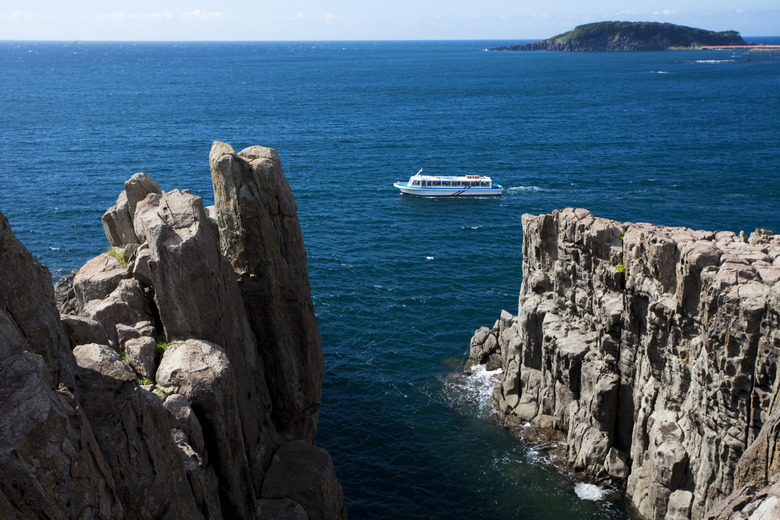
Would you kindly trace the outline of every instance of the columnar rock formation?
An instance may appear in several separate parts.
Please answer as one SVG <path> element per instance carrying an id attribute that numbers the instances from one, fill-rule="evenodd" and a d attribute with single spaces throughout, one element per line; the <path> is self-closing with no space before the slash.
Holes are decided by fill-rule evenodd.
<path id="1" fill-rule="evenodd" d="M 780 518 L 780 444 L 780 379 L 777 372 L 780 353 L 780 237 L 759 230 L 750 236 L 618 222 L 594 217 L 585 210 L 566 209 L 549 215 L 523 215 L 523 277 L 517 317 L 504 311 L 492 329 L 479 329 L 472 340 L 471 363 L 494 362 L 503 368 L 502 381 L 496 386 L 492 401 L 505 423 L 557 429 L 568 434 L 568 463 L 598 479 L 624 485 L 627 497 L 645 519 L 705 518 L 742 518 L 740 509 Z"/>
<path id="2" fill-rule="evenodd" d="M 322 352 L 308 284 L 306 261 L 294 200 L 275 151 L 255 146 L 237 154 L 227 144 L 215 142 L 211 155 L 216 221 L 198 197 L 179 189 L 165 192 L 147 175 L 135 174 L 102 222 L 112 248 L 83 266 L 68 283 L 58 286 L 59 316 L 49 274 L 14 237 L 6 219 L 0 214 L 0 404 L 0 518 L 258 518 L 345 519 L 344 499 L 328 454 L 314 444 L 323 371 Z"/>

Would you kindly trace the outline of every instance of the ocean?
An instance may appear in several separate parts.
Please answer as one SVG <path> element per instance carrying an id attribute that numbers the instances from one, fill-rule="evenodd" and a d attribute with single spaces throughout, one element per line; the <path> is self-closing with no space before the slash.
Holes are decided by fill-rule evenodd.
<path id="1" fill-rule="evenodd" d="M 512 41 L 424 41 L 414 42 L 107 43 L 87 42 L 0 42 L 0 206 L 18 237 L 57 279 L 108 248 L 100 220 L 132 174 L 143 170 L 167 190 L 186 187 L 212 204 L 208 154 L 213 140 L 226 141 L 237 150 L 257 144 L 277 149 L 298 204 L 326 364 L 318 443 L 331 452 L 352 519 L 626 519 L 632 515 L 616 490 L 591 487 L 578 475 L 561 474 L 538 447 L 522 444 L 498 424 L 489 407 L 490 373 L 458 382 L 449 378 L 467 356 L 471 334 L 481 326 L 492 326 L 503 308 L 515 314 L 522 275 L 522 213 L 539 214 L 565 207 L 584 207 L 601 217 L 711 230 L 780 229 L 780 54 L 737 51 L 689 51 L 610 53 L 486 52 Z M 391 186 L 423 168 L 425 174 L 487 174 L 506 188 L 501 199 L 424 199 L 402 196 Z"/>

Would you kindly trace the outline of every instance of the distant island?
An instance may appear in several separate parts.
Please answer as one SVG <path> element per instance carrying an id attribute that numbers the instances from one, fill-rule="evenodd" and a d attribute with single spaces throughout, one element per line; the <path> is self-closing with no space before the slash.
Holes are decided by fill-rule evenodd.
<path id="1" fill-rule="evenodd" d="M 531 51 L 539 50 L 554 51 L 633 51 L 664 50 L 690 48 L 700 48 L 704 46 L 726 46 L 747 44 L 736 31 L 727 31 L 717 32 L 666 23 L 650 22 L 617 22 L 611 21 L 592 23 L 578 26 L 573 30 L 539 42 L 494 48 L 489 50 L 508 50 Z"/>

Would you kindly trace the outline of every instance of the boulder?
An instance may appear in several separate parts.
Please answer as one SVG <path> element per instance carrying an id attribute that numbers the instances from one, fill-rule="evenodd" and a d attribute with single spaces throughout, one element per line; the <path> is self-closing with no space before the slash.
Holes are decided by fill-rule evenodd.
<path id="1" fill-rule="evenodd" d="M 109 243 L 114 247 L 124 247 L 129 244 L 139 242 L 134 227 L 134 217 L 137 204 L 145 198 L 150 193 L 162 193 L 158 183 L 143 173 L 135 173 L 125 184 L 125 190 L 121 192 L 115 205 L 108 209 L 102 218 L 104 230 Z"/>
<path id="2" fill-rule="evenodd" d="M 294 441 L 282 444 L 275 454 L 262 489 L 262 498 L 266 500 L 288 498 L 302 506 L 310 520 L 335 520 L 347 518 L 342 489 L 338 482 L 332 462 L 326 451 L 304 441 Z"/>
<path id="3" fill-rule="evenodd" d="M 71 342 L 72 346 L 93 343 L 110 344 L 110 340 L 101 323 L 93 319 L 84 316 L 72 315 L 64 315 L 61 319 L 61 323 Z"/>
<path id="4" fill-rule="evenodd" d="M 156 366 L 155 362 L 156 348 L 156 343 L 153 337 L 146 336 L 136 338 L 132 338 L 124 342 L 124 351 L 127 359 L 127 363 L 132 367 L 139 376 L 152 380 L 154 380 Z"/>
<path id="5" fill-rule="evenodd" d="M 93 300 L 103 300 L 115 290 L 121 280 L 130 277 L 127 268 L 122 266 L 116 257 L 107 253 L 103 253 L 84 264 L 76 273 L 73 280 L 73 290 L 75 291 L 77 312 L 82 312 L 87 303 Z"/>
<path id="6" fill-rule="evenodd" d="M 232 366 L 225 351 L 218 345 L 204 341 L 191 339 L 184 341 L 174 341 L 169 343 L 156 374 L 157 385 L 167 394 L 180 394 L 186 397 L 196 412 L 198 421 L 209 434 L 210 443 L 206 445 L 210 459 L 216 464 L 215 471 L 219 478 L 222 506 L 230 512 L 228 516 L 246 518 L 252 515 L 248 505 L 254 504 L 257 498 L 252 486 L 247 485 L 251 480 L 251 473 L 246 456 L 247 448 L 242 433 L 242 419 L 238 412 L 237 390 Z"/>

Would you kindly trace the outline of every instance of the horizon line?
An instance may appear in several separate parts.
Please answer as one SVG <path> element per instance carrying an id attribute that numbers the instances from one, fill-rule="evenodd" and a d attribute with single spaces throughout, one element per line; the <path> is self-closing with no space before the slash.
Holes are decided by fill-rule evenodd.
<path id="1" fill-rule="evenodd" d="M 378 43 L 385 42 L 447 42 L 510 41 L 522 41 L 529 40 L 538 41 L 550 39 L 555 36 L 543 38 L 522 38 L 518 37 L 498 38 L 494 37 L 486 38 L 440 38 L 408 39 L 396 38 L 380 39 L 285 39 L 247 40 L 239 39 L 235 40 L 187 39 L 172 40 L 158 39 L 121 39 L 115 40 L 93 39 L 0 39 L 0 43 L 108 43 L 283 43 L 314 42 L 368 42 L 374 42 Z M 742 38 L 780 38 L 780 34 L 776 35 L 756 35 L 742 36 Z"/>

